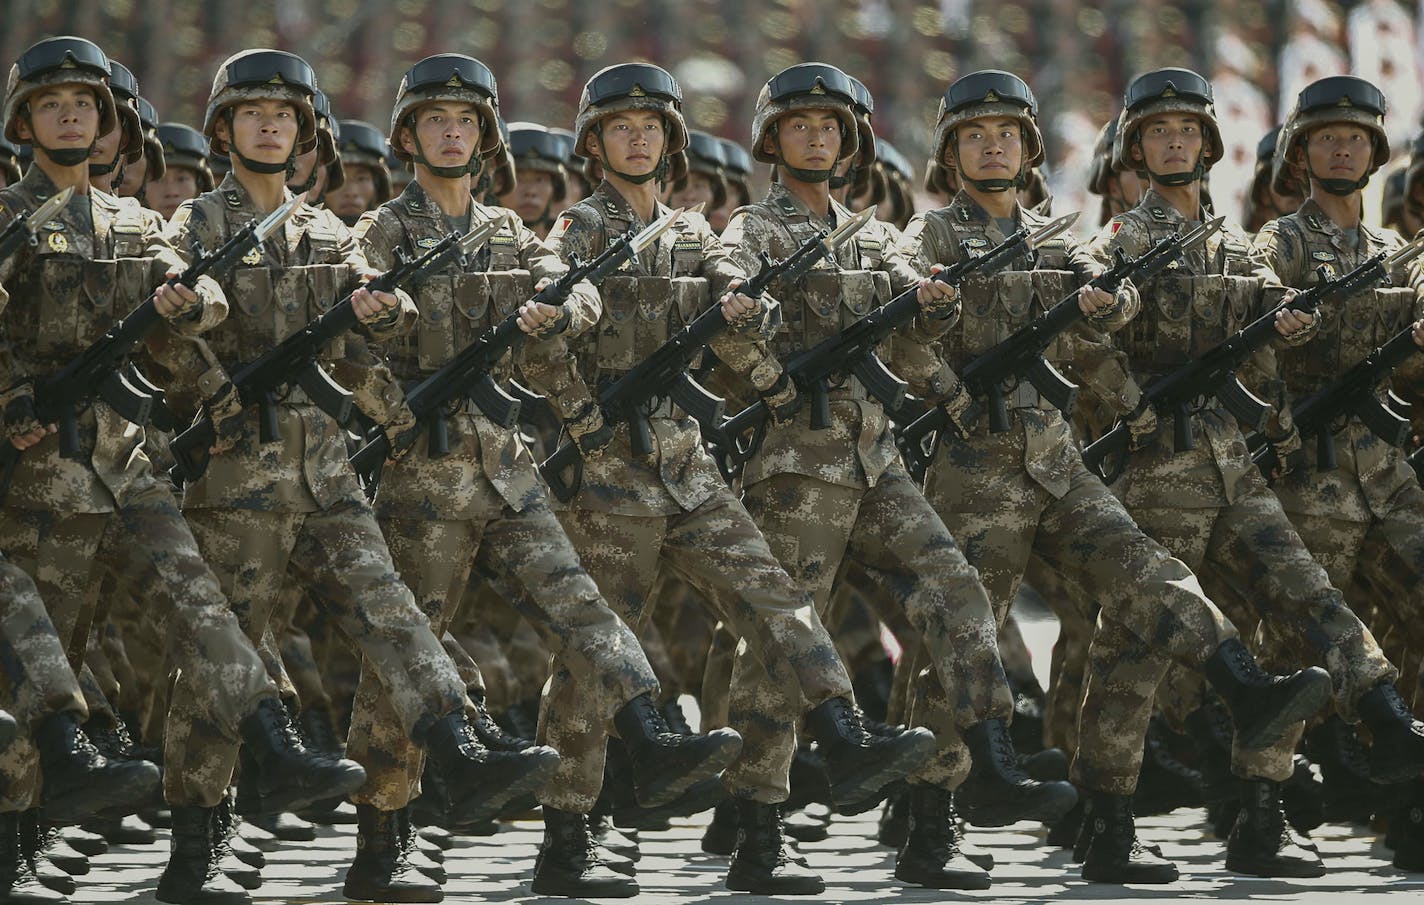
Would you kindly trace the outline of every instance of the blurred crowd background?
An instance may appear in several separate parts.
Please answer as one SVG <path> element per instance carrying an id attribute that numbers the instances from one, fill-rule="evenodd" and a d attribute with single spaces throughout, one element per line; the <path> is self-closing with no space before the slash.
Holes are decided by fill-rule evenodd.
<path id="1" fill-rule="evenodd" d="M 1060 210 L 1092 207 L 1082 188 L 1095 131 L 1118 108 L 1125 83 L 1139 71 L 1172 64 L 1193 68 L 1213 79 L 1228 157 L 1212 171 L 1212 192 L 1219 210 L 1237 216 L 1254 167 L 1256 142 L 1287 113 L 1297 91 L 1315 78 L 1351 72 L 1377 82 L 1391 101 L 1389 124 L 1394 153 L 1404 157 L 1421 124 L 1422 0 L 941 0 L 598 0 L 4 0 L 3 59 L 12 62 L 29 43 L 51 34 L 74 33 L 89 37 L 134 71 L 161 118 L 198 125 L 214 69 L 230 52 L 264 45 L 298 52 L 313 64 L 339 118 L 362 118 L 384 128 L 400 73 L 428 54 L 459 50 L 485 60 L 498 75 L 504 118 L 570 127 L 583 80 L 605 64 L 647 59 L 670 69 L 682 81 L 690 124 L 723 137 L 745 142 L 757 90 L 776 70 L 804 60 L 830 61 L 864 81 L 874 93 L 876 130 L 923 167 L 939 96 L 956 76 L 981 68 L 1003 68 L 1025 76 L 1039 96 L 1049 155 L 1047 176 Z"/>

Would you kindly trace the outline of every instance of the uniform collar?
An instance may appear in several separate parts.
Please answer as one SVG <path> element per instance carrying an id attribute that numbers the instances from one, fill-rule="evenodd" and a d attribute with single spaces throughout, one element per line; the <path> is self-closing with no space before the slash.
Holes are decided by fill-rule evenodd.
<path id="1" fill-rule="evenodd" d="M 426 219 L 434 222 L 443 221 L 443 213 L 438 204 L 431 200 L 417 180 L 412 180 L 397 199 L 408 213 L 415 218 Z M 471 212 L 478 216 L 485 216 L 486 208 L 478 203 L 471 195 Z"/>
<path id="2" fill-rule="evenodd" d="M 1174 225 L 1188 222 L 1174 206 L 1153 189 L 1149 188 L 1136 208 L 1144 218 L 1152 222 L 1161 224 Z M 1205 211 L 1198 211 L 1198 220 L 1205 218 Z"/>
<path id="3" fill-rule="evenodd" d="M 621 222 L 641 228 L 647 225 L 634 210 L 629 203 L 606 179 L 594 191 L 590 200 L 605 219 Z M 671 210 L 660 202 L 655 202 L 656 216 L 661 216 Z"/>
<path id="4" fill-rule="evenodd" d="M 820 217 L 816 214 L 799 198 L 778 182 L 770 185 L 765 201 L 776 207 L 785 214 L 799 216 L 814 222 L 822 222 Z M 837 225 L 854 214 L 832 197 L 829 209 Z"/>
<path id="5" fill-rule="evenodd" d="M 239 211 L 259 216 L 265 213 L 259 210 L 246 189 L 233 173 L 229 172 L 224 178 L 217 190 L 226 209 L 230 211 Z M 293 197 L 291 190 L 284 187 L 283 192 L 283 202 Z M 299 217 L 301 213 L 300 209 L 294 217 Z M 288 221 L 289 226 L 293 221 Z"/>

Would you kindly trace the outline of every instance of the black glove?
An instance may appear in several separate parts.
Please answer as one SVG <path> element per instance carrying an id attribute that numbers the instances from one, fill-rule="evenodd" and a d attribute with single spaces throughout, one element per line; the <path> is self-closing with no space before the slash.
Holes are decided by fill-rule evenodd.
<path id="1" fill-rule="evenodd" d="M 791 422 L 801 408 L 803 400 L 796 386 L 784 370 L 773 385 L 760 392 L 760 398 L 766 404 L 769 415 L 774 423 L 779 425 Z"/>

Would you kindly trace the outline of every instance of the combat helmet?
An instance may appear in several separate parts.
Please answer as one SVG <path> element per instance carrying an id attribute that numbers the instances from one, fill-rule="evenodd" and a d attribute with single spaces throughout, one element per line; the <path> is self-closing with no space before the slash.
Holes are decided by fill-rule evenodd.
<path id="1" fill-rule="evenodd" d="M 110 85 L 122 135 L 114 159 L 107 164 L 91 160 L 88 165 L 91 176 L 103 175 L 113 172 L 121 163 L 126 166 L 136 163 L 144 157 L 144 131 L 137 104 L 139 92 L 138 80 L 127 67 L 114 60 L 110 60 L 111 72 Z"/>
<path id="2" fill-rule="evenodd" d="M 185 124 L 174 122 L 168 122 L 158 125 L 157 137 L 162 147 L 164 160 L 168 166 L 183 166 L 195 171 L 198 188 L 204 192 L 213 190 L 215 186 L 214 175 L 208 160 L 208 142 L 200 132 Z"/>
<path id="3" fill-rule="evenodd" d="M 316 77 L 310 65 L 298 55 L 271 49 L 254 49 L 233 54 L 220 66 L 215 76 L 204 116 L 203 129 L 212 154 L 234 157 L 252 172 L 269 174 L 294 171 L 296 157 L 313 150 L 317 143 L 317 126 L 313 100 L 316 90 Z M 238 104 L 261 100 L 278 100 L 293 104 L 298 116 L 298 135 L 293 149 L 286 163 L 270 164 L 250 160 L 235 147 L 220 147 L 215 128 L 220 118 L 225 116 L 232 130 L 233 110 Z"/>
<path id="4" fill-rule="evenodd" d="M 91 41 L 75 36 L 62 36 L 43 40 L 31 46 L 10 69 L 3 111 L 4 137 L 17 145 L 25 143 L 18 133 L 19 122 L 28 118 L 28 101 L 35 93 L 50 86 L 70 84 L 86 85 L 93 89 L 100 116 L 95 138 L 107 135 L 119 125 L 116 103 L 109 85 L 111 64 L 101 49 Z M 86 162 L 92 150 L 92 146 L 86 149 L 50 149 L 39 146 L 50 159 L 60 166 L 73 166 Z"/>
<path id="5" fill-rule="evenodd" d="M 166 171 L 166 162 L 162 145 L 157 133 L 158 125 L 157 109 L 145 98 L 141 96 L 136 101 L 143 133 L 144 155 L 147 170 L 145 180 L 150 181 L 162 178 Z"/>
<path id="6" fill-rule="evenodd" d="M 1203 178 L 1205 174 L 1225 153 L 1218 122 L 1215 117 L 1213 93 L 1210 83 L 1195 71 L 1177 68 L 1164 68 L 1140 75 L 1130 83 L 1127 89 L 1114 143 L 1113 164 L 1116 169 L 1144 172 L 1161 184 L 1170 186 L 1185 185 Z M 1195 166 L 1186 173 L 1158 174 L 1147 171 L 1145 160 L 1139 163 L 1130 159 L 1129 148 L 1141 145 L 1141 125 L 1150 117 L 1173 113 L 1191 114 L 1200 120 L 1203 136 L 1203 146 Z"/>
<path id="7" fill-rule="evenodd" d="M 1026 186 L 1030 171 L 1044 160 L 1043 139 L 1037 123 L 1037 103 L 1033 92 L 1023 80 L 1014 74 L 999 70 L 982 70 L 962 77 L 948 87 L 940 101 L 933 144 L 934 160 L 942 162 L 946 168 L 955 170 L 960 179 L 985 192 L 999 192 Z M 957 165 L 957 127 L 965 123 L 988 117 L 1014 118 L 1020 124 L 1023 152 L 1019 172 L 1011 179 L 970 180 Z M 956 145 L 955 164 L 950 164 L 947 152 L 953 141 Z"/>
<path id="8" fill-rule="evenodd" d="M 588 149 L 588 136 L 598 133 L 603 119 L 617 113 L 639 110 L 653 111 L 662 114 L 666 139 L 660 160 L 651 172 L 637 176 L 630 176 L 610 169 L 604 161 L 599 161 L 602 168 L 633 184 L 667 179 L 675 156 L 688 146 L 688 132 L 682 111 L 682 92 L 677 80 L 664 69 L 648 63 L 623 63 L 604 68 L 587 81 L 582 91 L 576 114 L 574 154 L 593 160 Z"/>
<path id="9" fill-rule="evenodd" d="M 386 136 L 372 124 L 357 120 L 341 120 L 338 125 L 338 152 L 344 168 L 348 170 L 355 165 L 370 168 L 375 186 L 375 203 L 380 204 L 391 199 L 392 193 L 391 175 L 386 162 L 387 144 Z"/>
<path id="10" fill-rule="evenodd" d="M 689 174 L 696 173 L 708 177 L 712 185 L 713 199 L 709 206 L 712 211 L 725 206 L 728 196 L 728 185 L 726 173 L 727 161 L 722 141 L 709 133 L 693 129 L 689 134 L 689 143 L 685 153 L 688 161 Z"/>
<path id="11" fill-rule="evenodd" d="M 779 150 L 774 154 L 767 151 L 765 146 L 769 136 L 775 142 L 776 122 L 793 111 L 822 110 L 832 113 L 840 120 L 842 140 L 838 160 L 854 157 L 859 151 L 860 126 L 855 113 L 856 91 L 849 76 L 835 66 L 818 62 L 808 62 L 789 67 L 770 79 L 759 93 L 752 125 L 752 154 L 756 160 L 781 166 L 797 178 L 806 182 L 827 182 L 834 173 L 835 164 L 824 170 L 805 170 L 788 166 L 781 160 Z"/>
<path id="12" fill-rule="evenodd" d="M 508 123 L 509 141 L 509 150 L 517 167 L 548 173 L 552 179 L 553 189 L 551 203 L 562 202 L 567 195 L 567 180 L 565 166 L 567 152 L 565 140 L 541 124 L 523 121 Z"/>
<path id="13" fill-rule="evenodd" d="M 482 62 L 468 55 L 451 53 L 431 56 L 419 61 L 404 74 L 397 92 L 388 139 L 395 159 L 426 165 L 436 176 L 455 178 L 468 174 L 479 176 L 485 160 L 501 154 L 502 139 L 497 126 L 499 105 L 497 83 L 492 71 Z M 440 101 L 474 105 L 481 117 L 480 141 L 466 164 L 457 166 L 436 166 L 427 159 L 415 128 L 415 113 L 419 107 Z M 402 127 L 410 128 L 416 151 L 414 156 L 402 146 L 399 132 Z"/>
<path id="14" fill-rule="evenodd" d="M 1298 181 L 1297 193 L 1307 193 L 1312 179 L 1330 194 L 1345 196 L 1363 188 L 1373 174 L 1388 162 L 1390 157 L 1389 139 L 1383 125 L 1388 104 L 1382 92 L 1367 80 L 1353 76 L 1333 76 L 1318 80 L 1303 88 L 1277 139 L 1272 170 L 1272 186 L 1278 194 L 1291 194 L 1291 180 Z M 1359 125 L 1371 136 L 1372 160 L 1364 175 L 1358 180 L 1322 178 L 1310 173 L 1303 145 L 1310 131 L 1321 126 L 1338 123 Z"/>

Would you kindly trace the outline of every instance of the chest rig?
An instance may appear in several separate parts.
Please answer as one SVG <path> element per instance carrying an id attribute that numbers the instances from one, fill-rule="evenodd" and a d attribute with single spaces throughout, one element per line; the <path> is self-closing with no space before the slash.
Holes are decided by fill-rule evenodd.
<path id="1" fill-rule="evenodd" d="M 640 254 L 636 262 L 629 262 L 598 286 L 604 309 L 594 344 L 581 344 L 578 364 L 583 374 L 598 374 L 601 379 L 619 376 L 639 363 L 667 341 L 672 334 L 690 322 L 711 302 L 708 280 L 701 275 L 704 259 L 702 239 L 693 228 L 680 219 L 653 245 Z M 598 211 L 602 234 L 599 250 L 637 224 L 612 204 L 599 204 L 597 198 L 582 203 Z"/>
<path id="2" fill-rule="evenodd" d="M 1203 355 L 1251 320 L 1263 281 L 1253 275 L 1249 246 L 1242 236 L 1229 233 L 1209 241 L 1205 249 L 1194 251 L 1181 261 L 1175 262 L 1141 288 L 1142 310 L 1115 338 L 1120 342 L 1134 371 L 1141 376 L 1160 374 L 1177 368 Z M 1135 211 L 1129 214 L 1145 226 L 1149 246 L 1188 228 L 1185 223 Z"/>
<path id="3" fill-rule="evenodd" d="M 12 346 L 26 356 L 33 355 L 36 363 L 68 361 L 109 330 L 113 324 L 143 300 L 153 288 L 155 259 L 144 256 L 144 221 L 138 205 L 121 205 L 114 211 L 92 201 L 93 233 L 65 213 L 39 226 L 29 265 L 17 272 L 18 279 L 11 285 L 6 330 Z"/>
<path id="4" fill-rule="evenodd" d="M 415 332 L 387 343 L 385 348 L 393 373 L 401 380 L 411 380 L 440 368 L 490 327 L 506 318 L 533 295 L 533 281 L 529 271 L 521 268 L 517 236 L 505 227 L 471 258 L 467 271 L 457 272 L 450 270 L 420 278 L 408 288 L 420 314 Z M 390 207 L 404 230 L 406 252 L 419 255 L 444 240 L 443 225 L 437 218 L 416 216 L 402 204 Z M 492 373 L 497 380 L 507 378 L 512 372 L 511 356 L 506 352 Z"/>
<path id="5" fill-rule="evenodd" d="M 1379 284 L 1371 290 L 1344 299 L 1324 302 L 1317 311 L 1317 329 L 1304 345 L 1282 350 L 1278 353 L 1282 375 L 1293 393 L 1311 392 L 1333 381 L 1411 323 L 1415 304 L 1415 293 L 1408 285 L 1408 274 L 1401 271 L 1390 274 L 1390 285 Z M 1382 243 L 1370 242 L 1357 249 L 1343 250 L 1331 241 L 1333 235 L 1323 231 L 1303 228 L 1296 217 L 1280 220 L 1281 229 L 1295 231 L 1311 272 L 1309 287 L 1320 283 L 1319 267 L 1326 267 L 1328 277 L 1336 278 L 1355 268 L 1363 259 L 1385 248 Z"/>
<path id="6" fill-rule="evenodd" d="M 839 247 L 833 256 L 822 260 L 795 282 L 777 280 L 770 290 L 781 304 L 784 328 L 770 341 L 771 350 L 783 362 L 852 325 L 891 298 L 890 276 L 879 268 L 887 251 L 879 235 L 863 236 L 863 231 L 854 240 Z M 771 254 L 788 253 L 828 229 L 829 225 L 806 214 L 785 198 L 774 198 L 765 203 L 774 208 L 776 228 L 781 237 L 781 248 Z"/>
<path id="7" fill-rule="evenodd" d="M 204 337 L 219 359 L 229 364 L 250 361 L 273 347 L 331 307 L 355 287 L 357 280 L 340 247 L 340 236 L 325 218 L 305 216 L 300 211 L 286 226 L 284 233 L 269 240 L 262 252 L 253 252 L 239 261 L 224 285 L 231 310 L 227 319 Z M 252 215 L 242 209 L 238 194 L 220 190 L 193 201 L 193 235 L 200 237 L 207 247 L 216 247 L 245 225 Z M 333 361 L 344 356 L 345 342 L 340 337 L 328 344 L 320 359 Z"/>

